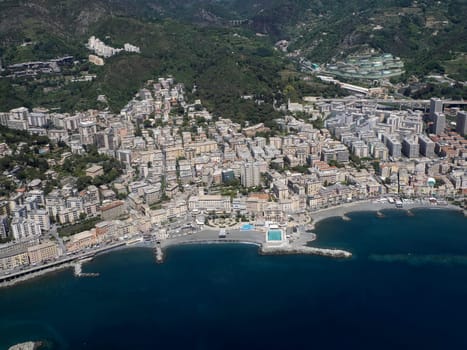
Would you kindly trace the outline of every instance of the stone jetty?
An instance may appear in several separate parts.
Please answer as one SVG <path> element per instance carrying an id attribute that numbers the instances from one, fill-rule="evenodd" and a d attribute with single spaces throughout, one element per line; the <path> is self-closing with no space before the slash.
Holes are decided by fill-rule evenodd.
<path id="1" fill-rule="evenodd" d="M 78 261 L 73 265 L 74 269 L 74 273 L 75 277 L 98 277 L 99 275 L 99 273 L 86 273 L 82 272 L 82 265 L 83 263 L 88 261 L 92 259 L 85 259 L 87 260 L 82 260 Z"/>
<path id="2" fill-rule="evenodd" d="M 164 259 L 164 254 L 162 249 L 160 245 L 157 245 L 154 250 L 156 258 L 156 262 L 159 264 L 163 263 Z"/>
<path id="3" fill-rule="evenodd" d="M 260 249 L 260 253 L 264 255 L 279 255 L 296 254 L 315 255 L 336 258 L 352 258 L 352 253 L 343 250 L 333 249 L 326 249 L 313 247 L 303 246 L 286 245 L 280 246 L 271 246 L 263 245 Z"/>

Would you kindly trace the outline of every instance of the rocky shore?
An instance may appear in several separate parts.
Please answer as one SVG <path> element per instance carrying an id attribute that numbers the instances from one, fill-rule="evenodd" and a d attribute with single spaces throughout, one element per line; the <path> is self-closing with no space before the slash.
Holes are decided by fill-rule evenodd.
<path id="1" fill-rule="evenodd" d="M 0 283 L 0 288 L 13 286 L 19 283 L 26 281 L 43 276 L 49 274 L 53 272 L 56 272 L 67 269 L 74 268 L 74 264 L 72 263 L 66 263 L 64 264 L 52 267 L 42 270 L 34 272 L 14 279 L 9 281 L 5 281 Z"/>

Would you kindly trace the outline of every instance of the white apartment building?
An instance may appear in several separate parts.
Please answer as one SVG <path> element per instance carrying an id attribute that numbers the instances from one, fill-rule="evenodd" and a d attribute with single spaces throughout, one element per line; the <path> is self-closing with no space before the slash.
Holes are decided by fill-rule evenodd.
<path id="1" fill-rule="evenodd" d="M 41 230 L 40 225 L 31 219 L 27 219 L 22 217 L 15 217 L 11 223 L 11 231 L 13 236 L 15 240 L 18 240 L 35 236 L 39 236 L 41 234 Z"/>
<path id="2" fill-rule="evenodd" d="M 261 182 L 260 171 L 259 165 L 253 162 L 249 162 L 247 163 L 242 164 L 241 169 L 241 182 L 244 187 L 252 187 L 260 185 Z"/>

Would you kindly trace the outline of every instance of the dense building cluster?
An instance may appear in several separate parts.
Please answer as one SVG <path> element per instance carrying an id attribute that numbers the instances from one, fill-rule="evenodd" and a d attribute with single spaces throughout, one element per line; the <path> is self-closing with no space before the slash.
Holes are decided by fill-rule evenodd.
<path id="1" fill-rule="evenodd" d="M 202 224 L 198 217 L 220 215 L 257 221 L 286 222 L 289 216 L 354 201 L 390 195 L 409 197 L 436 197 L 441 200 L 465 195 L 467 188 L 466 160 L 467 156 L 467 142 L 461 135 L 466 133 L 466 113 L 457 109 L 457 132 L 447 129 L 442 101 L 433 98 L 429 116 L 420 111 L 380 109 L 376 103 L 338 102 L 317 102 L 307 110 L 309 119 L 325 118 L 325 128 L 316 128 L 307 120 L 288 114 L 276 120 L 277 129 L 272 132 L 262 124 L 243 126 L 229 119 L 215 118 L 202 106 L 201 101 L 186 102 L 183 84 L 178 84 L 171 78 L 161 78 L 156 81 L 149 81 L 118 114 L 93 110 L 71 114 L 55 113 L 40 109 L 19 108 L 0 114 L 0 124 L 12 128 L 50 137 L 51 142 L 67 144 L 68 149 L 62 156 L 61 163 L 73 155 L 86 155 L 88 146 L 96 147 L 98 153 L 119 160 L 123 165 L 123 173 L 111 183 L 87 186 L 79 191 L 74 177 L 60 178 L 60 186 L 44 193 L 44 183 L 58 176 L 53 170 L 49 170 L 46 181 L 34 180 L 24 184 L 0 203 L 0 237 L 13 239 L 0 248 L 0 268 L 9 269 L 45 261 L 103 243 L 113 242 L 125 238 L 164 231 L 166 224 L 192 215 Z M 71 225 L 94 218 L 98 220 L 94 227 L 66 238 L 50 241 L 49 236 L 55 234 L 55 226 Z M 103 165 L 87 163 L 86 178 L 95 180 L 105 175 Z M 0 147 L 1 155 L 11 154 L 11 149 L 3 143 Z"/>

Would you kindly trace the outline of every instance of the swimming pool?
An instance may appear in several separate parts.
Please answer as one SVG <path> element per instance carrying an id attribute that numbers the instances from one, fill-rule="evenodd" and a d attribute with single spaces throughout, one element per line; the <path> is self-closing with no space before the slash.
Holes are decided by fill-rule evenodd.
<path id="1" fill-rule="evenodd" d="M 255 229 L 254 228 L 254 226 L 250 224 L 244 224 L 243 226 L 242 224 L 241 230 L 247 231 Z"/>
<path id="2" fill-rule="evenodd" d="M 280 230 L 269 230 L 268 233 L 268 241 L 281 241 L 282 239 L 282 231 Z"/>

